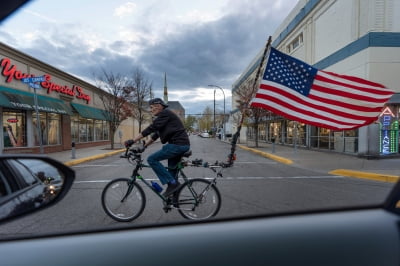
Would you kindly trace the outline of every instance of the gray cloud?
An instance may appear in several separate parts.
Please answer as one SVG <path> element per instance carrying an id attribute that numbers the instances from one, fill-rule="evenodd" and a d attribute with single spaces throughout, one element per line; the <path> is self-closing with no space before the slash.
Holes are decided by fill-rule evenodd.
<path id="1" fill-rule="evenodd" d="M 148 76 L 149 81 L 153 81 L 153 86 L 158 97 L 162 97 L 163 79 L 163 73 L 167 73 L 169 91 L 186 90 L 198 87 L 205 87 L 209 84 L 214 84 L 229 90 L 236 79 L 264 46 L 269 36 L 273 34 L 276 28 L 282 21 L 282 12 L 288 13 L 288 7 L 283 5 L 279 8 L 270 8 L 280 2 L 274 1 L 243 1 L 233 0 L 227 7 L 228 13 L 218 20 L 206 23 L 189 25 L 182 25 L 172 34 L 165 34 L 164 38 L 153 44 L 148 44 L 131 56 L 121 55 L 120 51 L 126 51 L 129 47 L 136 46 L 148 41 L 140 37 L 135 43 L 124 40 L 116 41 L 108 46 L 93 50 L 75 36 L 69 28 L 63 29 L 63 34 L 59 34 L 60 29 L 53 29 L 49 26 L 47 35 L 36 39 L 32 46 L 21 50 L 26 53 L 71 74 L 91 80 L 94 72 L 98 72 L 102 68 L 112 69 L 114 73 L 129 73 L 137 67 L 142 68 Z M 181 104 L 187 109 L 186 113 L 201 113 L 206 106 L 211 106 L 212 102 L 194 102 L 186 103 L 182 97 Z M 5 35 L 11 44 L 15 42 L 11 35 Z M 293 3 L 297 1 L 289 0 L 285 2 Z M 210 96 L 214 90 L 210 88 Z"/>

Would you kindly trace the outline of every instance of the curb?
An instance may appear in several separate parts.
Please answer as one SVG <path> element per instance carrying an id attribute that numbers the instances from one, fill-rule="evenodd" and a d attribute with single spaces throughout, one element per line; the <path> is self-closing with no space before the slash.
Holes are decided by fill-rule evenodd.
<path id="1" fill-rule="evenodd" d="M 100 154 L 83 158 L 82 159 L 78 159 L 66 162 L 64 162 L 65 165 L 70 166 L 76 165 L 81 163 L 89 161 L 103 158 L 117 154 L 125 151 L 125 149 L 120 149 L 122 150 L 118 150 L 107 153 Z"/>
<path id="2" fill-rule="evenodd" d="M 398 176 L 382 174 L 365 172 L 343 169 L 337 169 L 329 172 L 327 173 L 334 175 L 346 176 L 348 177 L 361 178 L 385 182 L 395 183 L 400 180 L 400 177 Z"/>
<path id="3" fill-rule="evenodd" d="M 283 163 L 289 165 L 293 163 L 293 161 L 289 159 L 275 155 L 268 153 L 260 151 L 256 149 L 250 148 L 246 146 L 240 145 L 236 145 L 239 147 L 245 150 L 254 152 L 255 153 L 267 158 Z"/>

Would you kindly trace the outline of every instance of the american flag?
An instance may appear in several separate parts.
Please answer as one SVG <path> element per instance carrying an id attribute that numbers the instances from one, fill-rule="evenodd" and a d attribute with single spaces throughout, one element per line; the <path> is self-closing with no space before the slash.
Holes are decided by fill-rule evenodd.
<path id="1" fill-rule="evenodd" d="M 334 130 L 351 130 L 375 122 L 384 105 L 394 92 L 380 84 L 365 80 L 357 77 L 341 75 L 317 69 L 295 58 L 289 56 L 271 47 L 269 56 L 261 83 L 256 95 L 249 104 L 253 107 L 260 107 L 292 120 L 316 126 Z"/>

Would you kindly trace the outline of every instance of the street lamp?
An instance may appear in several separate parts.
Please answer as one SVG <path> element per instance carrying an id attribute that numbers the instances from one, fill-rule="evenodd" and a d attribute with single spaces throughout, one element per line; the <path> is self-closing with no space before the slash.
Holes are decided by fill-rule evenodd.
<path id="1" fill-rule="evenodd" d="M 209 85 L 207 86 L 219 88 L 223 93 L 224 99 L 224 103 L 223 120 L 223 138 L 225 139 L 226 128 L 224 127 L 226 127 L 225 122 L 225 95 L 224 91 L 220 86 L 214 85 Z M 214 129 L 215 127 L 215 95 L 216 89 L 214 89 Z"/>

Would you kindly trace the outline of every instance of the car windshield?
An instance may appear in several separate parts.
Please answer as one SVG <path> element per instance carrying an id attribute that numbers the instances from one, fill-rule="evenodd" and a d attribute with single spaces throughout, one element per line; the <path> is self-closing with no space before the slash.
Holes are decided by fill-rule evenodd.
<path id="1" fill-rule="evenodd" d="M 0 23 L 0 117 L 3 124 L 0 145 L 2 154 L 17 153 L 44 154 L 71 167 L 77 173 L 72 187 L 62 201 L 50 207 L 1 224 L 0 239 L 132 227 L 151 226 L 252 217 L 284 215 L 325 210 L 339 210 L 382 206 L 400 176 L 399 130 L 400 92 L 398 78 L 400 43 L 392 40 L 400 30 L 400 9 L 397 1 L 393 8 L 381 8 L 360 0 L 357 5 L 350 1 L 265 0 L 139 1 L 64 1 L 36 0 L 30 1 Z M 1 170 L 2 197 L 21 197 L 5 177 L 14 171 L 11 165 Z M 52 189 L 59 191 L 63 184 L 55 167 L 50 174 Z M 28 160 L 24 165 L 26 172 L 40 173 L 40 165 Z M 381 22 L 383 17 L 390 19 L 390 23 Z"/>

